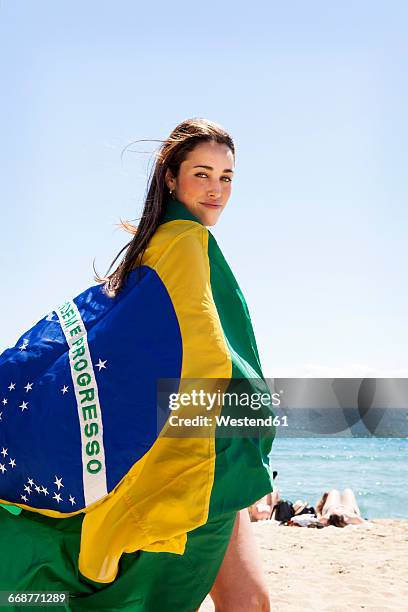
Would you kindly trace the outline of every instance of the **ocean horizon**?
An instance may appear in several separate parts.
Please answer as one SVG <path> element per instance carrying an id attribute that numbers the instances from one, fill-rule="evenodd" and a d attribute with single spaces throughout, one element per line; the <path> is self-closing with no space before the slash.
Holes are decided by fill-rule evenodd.
<path id="1" fill-rule="evenodd" d="M 370 519 L 379 518 L 408 519 L 408 438 L 398 438 L 358 437 L 354 438 L 337 437 L 289 438 L 277 436 L 274 441 L 270 461 L 271 469 L 279 471 L 275 483 L 275 488 L 279 489 L 282 498 L 293 501 L 301 499 L 314 506 L 325 490 L 350 488 L 354 491 L 363 517 Z"/>

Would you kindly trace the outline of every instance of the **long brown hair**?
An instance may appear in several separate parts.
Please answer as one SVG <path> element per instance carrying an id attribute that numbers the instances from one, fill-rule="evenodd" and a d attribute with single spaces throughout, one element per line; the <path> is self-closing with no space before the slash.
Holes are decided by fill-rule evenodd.
<path id="1" fill-rule="evenodd" d="M 331 514 L 328 520 L 328 525 L 332 525 L 339 528 L 343 528 L 347 526 L 347 523 L 344 516 L 343 515 L 335 514 Z"/>
<path id="2" fill-rule="evenodd" d="M 175 179 L 178 175 L 180 165 L 191 151 L 200 143 L 212 141 L 221 144 L 227 144 L 235 157 L 235 148 L 232 138 L 223 127 L 218 124 L 203 118 L 190 118 L 177 125 L 156 153 L 156 162 L 150 174 L 148 182 L 147 193 L 141 218 L 138 227 L 128 222 L 122 222 L 118 225 L 126 231 L 133 234 L 133 238 L 121 249 L 111 264 L 105 276 L 100 278 L 94 267 L 95 276 L 94 280 L 99 283 L 103 283 L 105 292 L 110 297 L 115 297 L 122 289 L 131 270 L 142 264 L 143 255 L 152 236 L 157 229 L 166 200 L 169 196 L 169 190 L 165 182 L 165 176 L 168 168 Z M 125 253 L 120 263 L 113 273 L 109 273 L 115 263 L 124 250 Z"/>

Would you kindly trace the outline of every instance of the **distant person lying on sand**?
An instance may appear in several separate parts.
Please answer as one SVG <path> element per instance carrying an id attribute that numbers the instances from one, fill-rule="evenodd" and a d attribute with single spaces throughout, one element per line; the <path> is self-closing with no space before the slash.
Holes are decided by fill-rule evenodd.
<path id="1" fill-rule="evenodd" d="M 272 512 L 274 508 L 278 503 L 281 499 L 277 487 L 274 491 L 267 494 L 262 498 L 250 506 L 248 510 L 251 522 L 255 522 L 261 520 L 267 520 L 271 518 Z M 277 477 L 278 473 L 275 469 L 273 472 L 273 481 Z"/>
<path id="2" fill-rule="evenodd" d="M 248 509 L 251 521 L 252 522 L 263 520 L 267 520 L 271 518 L 272 512 L 274 508 L 281 498 L 278 490 L 269 493 L 259 500 L 250 506 Z"/>
<path id="3" fill-rule="evenodd" d="M 341 495 L 338 490 L 334 489 L 328 492 L 325 492 L 316 505 L 316 514 L 320 523 L 326 526 L 331 525 L 338 527 L 344 527 L 350 524 L 360 524 L 365 522 L 361 516 L 359 508 L 353 492 L 350 488 L 346 488 Z"/>

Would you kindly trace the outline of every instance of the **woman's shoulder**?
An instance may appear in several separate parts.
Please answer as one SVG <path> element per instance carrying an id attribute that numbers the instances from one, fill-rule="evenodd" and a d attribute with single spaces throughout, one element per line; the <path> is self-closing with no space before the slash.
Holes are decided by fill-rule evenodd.
<path id="1" fill-rule="evenodd" d="M 183 262 L 188 266 L 198 259 L 206 256 L 208 245 L 208 231 L 206 227 L 194 221 L 179 219 L 160 224 L 156 230 L 150 240 L 144 254 L 143 259 L 144 264 L 154 268 L 161 262 L 166 259 L 171 259 L 175 262 Z"/>
<path id="2" fill-rule="evenodd" d="M 170 245 L 186 237 L 201 240 L 208 235 L 208 231 L 206 227 L 192 220 L 176 219 L 159 225 L 154 234 L 151 240 L 159 241 Z"/>

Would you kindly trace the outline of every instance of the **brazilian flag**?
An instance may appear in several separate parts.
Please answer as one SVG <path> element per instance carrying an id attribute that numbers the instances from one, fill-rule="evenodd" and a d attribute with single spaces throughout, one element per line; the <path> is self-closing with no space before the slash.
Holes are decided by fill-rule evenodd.
<path id="1" fill-rule="evenodd" d="M 236 514 L 273 489 L 268 464 L 274 432 L 240 435 L 232 426 L 226 434 L 220 416 L 254 416 L 248 406 L 242 406 L 236 396 L 269 393 L 262 371 L 250 317 L 243 294 L 212 233 L 177 200 L 168 199 L 159 225 L 144 254 L 143 263 L 131 272 L 122 291 L 114 298 L 107 297 L 101 284 L 93 286 L 48 313 L 0 356 L 0 548 L 2 555 L 0 591 L 66 591 L 71 595 L 66 610 L 190 611 L 197 609 L 213 584 L 229 542 Z M 159 381 L 166 381 L 167 398 L 191 395 L 196 382 L 218 401 L 195 410 L 197 417 L 207 417 L 205 427 L 188 428 L 191 405 L 174 408 L 160 400 Z M 220 392 L 236 397 L 227 409 Z M 272 416 L 271 407 L 264 407 L 256 415 Z"/>

